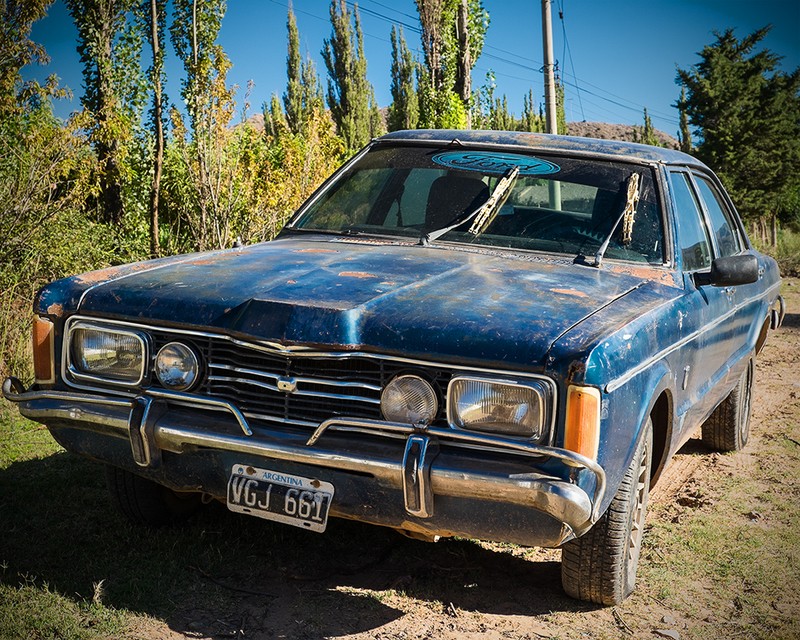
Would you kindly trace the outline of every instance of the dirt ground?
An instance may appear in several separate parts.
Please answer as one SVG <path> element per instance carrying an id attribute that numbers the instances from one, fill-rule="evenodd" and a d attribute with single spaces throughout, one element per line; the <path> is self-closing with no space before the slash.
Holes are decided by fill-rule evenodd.
<path id="1" fill-rule="evenodd" d="M 792 280 L 783 287 L 790 308 L 783 328 L 773 335 L 758 360 L 751 440 L 744 452 L 725 455 L 711 453 L 696 439 L 688 441 L 653 492 L 637 591 L 620 607 L 602 608 L 574 601 L 564 596 L 560 586 L 559 551 L 528 549 L 462 540 L 444 540 L 434 545 L 403 538 L 393 532 L 337 521 L 329 523 L 329 533 L 289 549 L 269 554 L 269 567 L 253 557 L 253 572 L 211 575 L 197 568 L 198 591 L 211 586 L 229 594 L 210 606 L 192 594 L 174 594 L 175 614 L 165 621 L 140 617 L 130 635 L 151 640 L 214 638 L 323 638 L 404 640 L 414 638 L 445 640 L 480 638 L 649 638 L 796 637 L 800 615 L 797 552 L 787 549 L 788 571 L 771 603 L 745 620 L 747 592 L 753 593 L 760 602 L 772 591 L 769 578 L 733 579 L 731 593 L 714 588 L 737 568 L 685 571 L 670 564 L 686 562 L 660 542 L 696 534 L 695 512 L 709 519 L 727 504 L 721 488 L 746 478 L 748 492 L 771 492 L 779 471 L 764 462 L 785 439 L 787 456 L 800 447 L 796 428 L 800 414 L 800 280 Z M 734 515 L 766 531 L 779 531 L 793 514 L 750 510 Z M 738 523 L 722 519 L 720 536 L 697 540 L 698 549 L 726 537 L 725 526 L 741 533 Z M 787 485 L 798 496 L 797 455 Z M 778 427 L 794 423 L 793 433 Z M 279 540 L 293 540 L 287 533 Z"/>

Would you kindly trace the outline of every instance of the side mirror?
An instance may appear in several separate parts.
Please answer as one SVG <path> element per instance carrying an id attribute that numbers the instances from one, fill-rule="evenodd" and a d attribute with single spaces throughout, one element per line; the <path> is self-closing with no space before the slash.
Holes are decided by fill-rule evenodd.
<path id="1" fill-rule="evenodd" d="M 710 273 L 694 273 L 695 282 L 697 286 L 707 285 L 718 286 L 734 286 L 752 283 L 757 281 L 759 276 L 759 266 L 756 256 L 749 254 L 716 258 L 712 263 Z"/>

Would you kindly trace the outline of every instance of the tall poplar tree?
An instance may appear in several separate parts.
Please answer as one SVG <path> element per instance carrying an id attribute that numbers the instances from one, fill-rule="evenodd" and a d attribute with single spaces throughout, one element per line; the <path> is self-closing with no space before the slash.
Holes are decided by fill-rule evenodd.
<path id="1" fill-rule="evenodd" d="M 348 9 L 345 0 L 331 0 L 330 17 L 332 31 L 330 39 L 325 39 L 322 53 L 328 73 L 327 102 L 339 134 L 343 138 L 348 153 L 353 153 L 364 145 L 374 136 L 382 133 L 372 86 L 367 79 L 367 63 L 363 48 L 363 36 L 357 4 L 351 13 Z"/>
<path id="2" fill-rule="evenodd" d="M 99 163 L 99 201 L 101 217 L 106 221 L 119 224 L 123 216 L 122 186 L 126 179 L 126 157 L 141 115 L 144 98 L 143 83 L 140 63 L 141 39 L 133 24 L 131 12 L 134 0 L 65 0 L 78 31 L 78 51 L 82 65 L 85 90 L 81 100 L 83 106 L 93 119 L 91 138 Z"/>
<path id="3" fill-rule="evenodd" d="M 302 76 L 299 37 L 299 33 L 294 13 L 290 5 L 287 18 L 287 49 L 287 87 L 283 97 L 283 102 L 285 117 L 289 127 L 295 133 L 299 132 L 302 119 Z"/>
<path id="4" fill-rule="evenodd" d="M 544 123 L 540 115 L 536 110 L 536 105 L 532 88 L 523 98 L 523 109 L 520 130 L 530 132 L 544 132 Z"/>
<path id="5" fill-rule="evenodd" d="M 470 73 L 482 50 L 485 35 L 489 22 L 488 13 L 483 9 L 482 0 L 416 0 L 422 33 L 423 59 L 424 63 L 418 82 L 421 126 L 437 128 L 462 128 L 469 125 L 471 93 Z"/>
<path id="6" fill-rule="evenodd" d="M 204 250 L 213 243 L 212 232 L 213 221 L 209 219 L 213 214 L 215 182 L 212 178 L 210 163 L 215 147 L 220 149 L 221 124 L 224 128 L 230 120 L 232 112 L 232 97 L 225 86 L 225 79 L 230 63 L 221 48 L 216 41 L 226 9 L 226 0 L 175 0 L 170 35 L 173 46 L 184 67 L 186 75 L 182 83 L 181 95 L 186 105 L 191 135 L 191 147 L 187 146 L 184 151 L 193 155 L 192 162 L 188 162 L 199 215 L 197 227 L 194 231 L 197 249 Z M 184 132 L 181 115 L 173 110 L 173 123 L 180 134 Z"/>
<path id="7" fill-rule="evenodd" d="M 299 33 L 294 13 L 290 7 L 287 19 L 288 50 L 287 55 L 287 87 L 283 97 L 283 102 L 286 121 L 289 128 L 293 133 L 301 133 L 309 119 L 314 108 L 322 105 L 322 92 L 318 77 L 312 60 L 308 57 L 304 62 L 301 58 Z"/>
<path id="8" fill-rule="evenodd" d="M 149 199 L 150 253 L 154 257 L 160 253 L 159 228 L 159 201 L 164 158 L 165 134 L 165 113 L 164 109 L 165 97 L 163 90 L 165 80 L 164 73 L 164 54 L 166 11 L 166 0 L 142 0 L 139 9 L 139 13 L 144 32 L 152 53 L 152 63 L 148 73 L 152 94 L 152 101 L 149 120 L 154 147 L 152 161 L 153 172 Z"/>
<path id="9" fill-rule="evenodd" d="M 686 153 L 692 153 L 692 140 L 687 113 L 685 108 L 679 108 L 679 131 L 678 135 L 679 139 L 680 150 Z M 686 87 L 681 87 L 681 93 L 677 105 L 686 105 Z"/>
<path id="10" fill-rule="evenodd" d="M 402 29 L 397 29 L 393 26 L 391 32 L 392 55 L 391 72 L 391 93 L 393 101 L 388 110 L 388 127 L 390 131 L 405 129 L 415 129 L 419 121 L 419 106 L 415 83 L 415 75 L 418 64 L 406 43 Z"/>
<path id="11" fill-rule="evenodd" d="M 646 107 L 645 106 L 643 114 L 644 125 L 640 133 L 634 127 L 634 140 L 637 142 L 653 146 L 663 146 L 660 142 L 655 134 L 655 130 L 654 128 Z"/>

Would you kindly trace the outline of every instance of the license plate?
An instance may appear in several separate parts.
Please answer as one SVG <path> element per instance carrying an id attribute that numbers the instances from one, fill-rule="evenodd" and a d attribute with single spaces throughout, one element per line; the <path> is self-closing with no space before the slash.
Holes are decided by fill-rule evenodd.
<path id="1" fill-rule="evenodd" d="M 331 483 L 317 480 L 245 465 L 236 464 L 232 468 L 227 490 L 227 505 L 229 510 L 283 523 L 318 532 L 323 532 L 326 526 L 329 508 L 335 490 Z"/>

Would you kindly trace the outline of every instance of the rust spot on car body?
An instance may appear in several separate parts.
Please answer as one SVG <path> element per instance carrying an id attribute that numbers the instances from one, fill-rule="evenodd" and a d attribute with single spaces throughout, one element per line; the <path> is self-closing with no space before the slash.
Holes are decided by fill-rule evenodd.
<path id="1" fill-rule="evenodd" d="M 46 310 L 48 315 L 51 315 L 55 317 L 62 317 L 64 310 L 63 305 L 59 303 L 54 303 L 49 305 Z"/>
<path id="2" fill-rule="evenodd" d="M 349 277 L 361 279 L 375 278 L 379 277 L 374 274 L 369 273 L 365 272 L 355 271 L 343 271 L 338 274 L 338 276 L 343 277 Z"/>
<path id="3" fill-rule="evenodd" d="M 117 277 L 148 270 L 155 266 L 150 262 L 136 263 L 111 267 L 74 276 L 74 282 L 78 284 L 85 284 L 92 285 L 102 283 Z"/>
<path id="4" fill-rule="evenodd" d="M 678 278 L 675 272 L 655 267 L 631 265 L 630 264 L 620 265 L 604 264 L 605 267 L 612 272 L 631 276 L 674 286 L 679 286 Z"/>
<path id="5" fill-rule="evenodd" d="M 585 292 L 572 289 L 552 289 L 552 292 L 570 296 L 580 297 L 581 298 L 585 298 L 589 296 Z"/>
<path id="6" fill-rule="evenodd" d="M 316 253 L 320 254 L 329 253 L 339 253 L 338 250 L 321 248 L 309 248 L 296 250 L 295 249 L 294 253 L 307 253 L 312 254 Z"/>
<path id="7" fill-rule="evenodd" d="M 581 361 L 574 361 L 569 365 L 566 377 L 566 382 L 571 383 L 583 378 L 586 370 L 586 364 Z"/>

